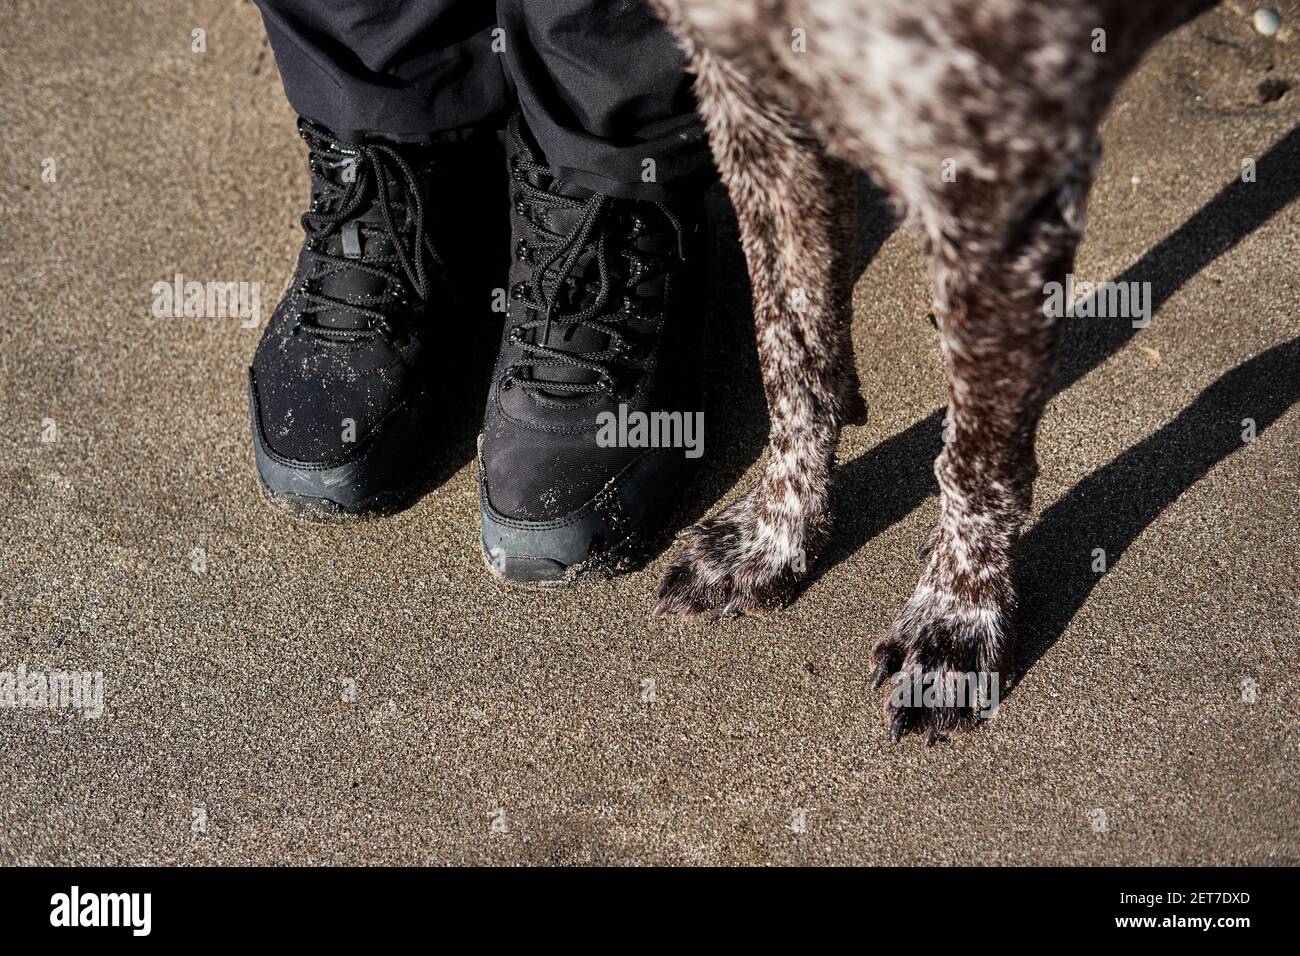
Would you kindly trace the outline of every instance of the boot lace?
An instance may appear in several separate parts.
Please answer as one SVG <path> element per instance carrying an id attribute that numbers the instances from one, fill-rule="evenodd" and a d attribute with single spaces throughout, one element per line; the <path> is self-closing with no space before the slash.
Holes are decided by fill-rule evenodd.
<path id="1" fill-rule="evenodd" d="M 532 317 L 513 326 L 508 339 L 528 356 L 507 369 L 500 385 L 507 389 L 517 384 L 526 391 L 581 396 L 602 393 L 618 395 L 629 385 L 628 373 L 643 366 L 627 319 L 646 316 L 635 287 L 670 270 L 670 255 L 639 249 L 634 241 L 650 227 L 636 207 L 650 205 L 660 210 L 677 233 L 680 248 L 682 225 L 665 204 L 620 200 L 598 194 L 584 200 L 554 192 L 529 180 L 534 175 L 543 185 L 549 181 L 550 168 L 522 154 L 512 160 L 516 208 L 529 226 L 529 237 L 518 241 L 515 256 L 530 266 L 530 279 L 512 286 L 511 295 Z M 553 326 L 584 326 L 607 337 L 607 347 L 594 351 L 579 351 L 550 344 Z M 535 370 L 550 367 L 579 368 L 593 373 L 591 382 L 561 382 L 534 378 Z M 556 234 L 541 221 L 545 212 L 558 209 L 580 212 L 567 234 Z M 621 260 L 623 264 L 617 275 L 610 264 Z M 595 267 L 596 278 L 588 278 L 591 262 Z"/>
<path id="2" fill-rule="evenodd" d="M 299 129 L 309 148 L 309 162 L 321 186 L 310 210 L 300 219 L 307 238 L 306 255 L 320 267 L 309 272 L 299 291 L 304 303 L 295 329 L 335 342 L 366 341 L 378 333 L 390 340 L 401 335 L 394 312 L 407 315 L 422 308 L 430 299 L 435 274 L 440 276 L 445 266 L 425 228 L 425 209 L 420 178 L 405 157 L 393 146 L 375 142 L 346 145 L 315 124 L 301 119 Z M 385 281 L 387 291 L 382 308 L 322 293 L 320 280 L 346 270 L 358 270 Z M 324 311 L 341 311 L 358 315 L 368 324 L 361 328 L 334 328 L 310 320 Z M 372 237 L 386 237 L 389 252 L 381 255 L 363 251 Z M 328 239 L 343 234 L 343 256 L 327 250 Z M 357 220 L 373 206 L 378 211 L 379 222 Z"/>

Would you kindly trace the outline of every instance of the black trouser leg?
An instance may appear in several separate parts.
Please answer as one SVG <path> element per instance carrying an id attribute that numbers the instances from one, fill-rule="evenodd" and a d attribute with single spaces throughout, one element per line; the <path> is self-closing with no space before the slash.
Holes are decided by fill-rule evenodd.
<path id="1" fill-rule="evenodd" d="M 403 140 L 450 139 L 476 128 L 501 126 L 514 105 L 513 88 L 531 131 L 558 175 L 602 193 L 658 199 L 709 168 L 709 158 L 681 55 L 665 28 L 637 0 L 498 0 L 495 11 L 490 0 L 258 0 L 290 103 L 299 113 L 345 136 L 366 132 Z"/>
<path id="2" fill-rule="evenodd" d="M 417 141 L 453 138 L 468 130 L 502 125 L 514 107 L 500 53 L 493 51 L 495 9 L 489 0 L 258 0 L 289 102 L 297 112 L 347 138 L 360 134 L 379 134 L 388 138 Z"/>
<path id="3" fill-rule="evenodd" d="M 660 198 L 675 185 L 709 168 L 710 161 L 682 55 L 666 28 L 642 2 L 622 0 L 497 0 L 499 22 L 505 29 L 505 60 L 527 123 L 556 175 L 602 193 L 639 198 Z"/>

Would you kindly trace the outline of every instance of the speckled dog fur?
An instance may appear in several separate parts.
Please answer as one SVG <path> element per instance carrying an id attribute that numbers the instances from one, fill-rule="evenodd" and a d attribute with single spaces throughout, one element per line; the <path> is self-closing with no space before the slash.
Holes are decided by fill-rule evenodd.
<path id="1" fill-rule="evenodd" d="M 1044 286 L 1070 272 L 1100 151 L 1096 128 L 1115 91 L 1146 49 L 1196 3 L 1187 0 L 651 0 L 685 48 L 717 165 L 735 207 L 753 288 L 756 336 L 771 425 L 765 473 L 752 493 L 688 531 L 660 586 L 657 614 L 755 613 L 782 605 L 827 535 L 831 471 L 840 428 L 864 419 L 850 340 L 851 166 L 863 167 L 888 188 L 930 258 L 938 325 L 950 381 L 949 420 L 935 470 L 941 492 L 939 522 L 920 551 L 924 566 L 916 591 L 872 653 L 877 686 L 891 675 L 995 674 L 1004 688 L 1013 675 L 1016 602 L 1012 553 L 1031 502 L 1036 427 L 1053 380 L 1063 319 L 1044 317 Z M 892 735 L 923 731 L 928 739 L 973 725 L 974 706 L 885 707 Z"/>

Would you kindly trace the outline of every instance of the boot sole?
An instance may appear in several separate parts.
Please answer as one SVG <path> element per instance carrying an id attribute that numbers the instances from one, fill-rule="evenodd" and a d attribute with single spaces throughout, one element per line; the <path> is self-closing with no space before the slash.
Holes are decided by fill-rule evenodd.
<path id="1" fill-rule="evenodd" d="M 691 463 L 675 450 L 639 459 L 584 506 L 563 517 L 547 521 L 526 521 L 502 515 L 491 506 L 481 454 L 479 458 L 479 478 L 482 557 L 494 576 L 510 584 L 548 588 L 560 587 L 586 580 L 605 579 L 634 567 L 680 508 L 681 496 L 673 494 L 688 478 Z"/>
<path id="2" fill-rule="evenodd" d="M 399 406 L 345 459 L 331 463 L 301 462 L 278 455 L 270 447 L 261 423 L 256 384 L 251 367 L 249 371 L 249 402 L 255 464 L 262 495 L 274 509 L 311 523 L 348 523 L 400 512 L 418 499 L 433 445 L 428 439 L 432 419 L 429 395 L 423 392 Z"/>

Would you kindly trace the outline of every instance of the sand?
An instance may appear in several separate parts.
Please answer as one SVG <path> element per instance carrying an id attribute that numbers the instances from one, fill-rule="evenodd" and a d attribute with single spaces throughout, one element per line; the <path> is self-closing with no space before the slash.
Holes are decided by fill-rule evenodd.
<path id="1" fill-rule="evenodd" d="M 613 581 L 546 593 L 503 587 L 480 560 L 473 443 L 486 380 L 471 381 L 448 424 L 436 487 L 407 512 L 369 524 L 321 527 L 294 522 L 262 503 L 251 466 L 244 377 L 260 332 L 233 318 L 154 318 L 154 283 L 186 279 L 259 282 L 266 315 L 290 276 L 306 189 L 305 159 L 254 6 L 244 2 L 122 4 L 17 0 L 0 35 L 0 170 L 0 391 L 0 670 L 103 672 L 104 714 L 0 707 L 0 863 L 712 863 L 1299 863 L 1297 582 L 1300 361 L 1300 88 L 1262 103 L 1260 82 L 1300 83 L 1300 2 L 1281 3 L 1283 33 L 1269 40 L 1250 29 L 1250 7 L 1225 3 L 1188 24 L 1157 48 L 1122 93 L 1103 129 L 1108 149 L 1076 271 L 1080 281 L 1148 281 L 1158 307 L 1147 329 L 1112 320 L 1073 320 L 1060 385 L 1042 424 L 1036 506 L 1023 543 L 1022 680 L 980 731 L 926 750 L 916 738 L 890 745 L 866 655 L 913 588 L 916 549 L 938 512 L 931 472 L 945 392 L 923 263 L 913 239 L 867 208 L 854 334 L 871 420 L 843 437 L 836 543 L 798 601 L 771 618 L 699 624 L 647 619 L 668 551 Z M 689 517 L 712 512 L 754 484 L 766 423 L 733 251 L 728 245 L 710 353 L 707 474 L 690 492 Z M 192 29 L 206 29 L 207 53 L 191 53 Z M 1256 159 L 1256 182 L 1241 182 L 1242 160 Z M 1093 573 L 1094 548 L 1106 550 L 1106 573 Z"/>

